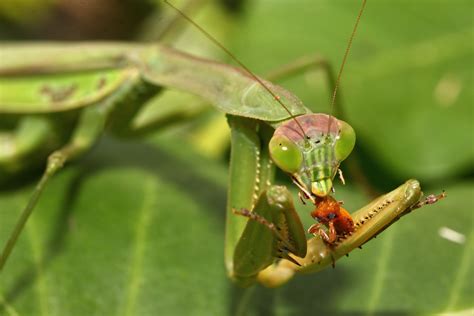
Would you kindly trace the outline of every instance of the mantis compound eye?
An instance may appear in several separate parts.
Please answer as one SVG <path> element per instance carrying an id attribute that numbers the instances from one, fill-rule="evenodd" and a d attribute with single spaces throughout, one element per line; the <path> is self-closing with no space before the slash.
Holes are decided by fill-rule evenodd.
<path id="1" fill-rule="evenodd" d="M 355 145 L 356 137 L 354 129 L 347 123 L 343 121 L 339 120 L 338 123 L 339 123 L 340 131 L 337 140 L 335 144 L 335 156 L 338 161 L 342 161 L 347 158 L 352 151 Z"/>
<path id="2" fill-rule="evenodd" d="M 271 138 L 269 145 L 269 151 L 272 159 L 279 168 L 286 172 L 293 174 L 299 171 L 303 160 L 303 155 L 301 151 L 297 145 L 285 136 L 281 135 L 276 135 Z"/>

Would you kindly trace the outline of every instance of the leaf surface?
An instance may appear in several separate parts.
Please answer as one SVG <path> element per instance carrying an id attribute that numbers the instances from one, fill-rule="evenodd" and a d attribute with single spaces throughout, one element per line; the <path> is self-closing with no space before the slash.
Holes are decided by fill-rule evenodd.
<path id="1" fill-rule="evenodd" d="M 473 246 L 471 200 L 467 198 L 474 189 L 470 182 L 448 187 L 449 197 L 436 205 L 422 209 L 404 218 L 376 239 L 337 263 L 336 269 L 327 269 L 313 275 L 301 275 L 280 289 L 272 290 L 256 287 L 252 291 L 235 288 L 226 277 L 223 262 L 224 218 L 227 173 L 224 165 L 203 158 L 174 139 L 165 137 L 156 148 L 146 144 L 123 142 L 106 139 L 93 153 L 55 178 L 47 189 L 7 265 L 0 284 L 2 305 L 1 315 L 151 315 L 164 312 L 169 315 L 234 315 L 238 310 L 257 315 L 264 311 L 282 315 L 309 313 L 315 310 L 330 313 L 400 311 L 440 312 L 472 308 L 472 286 L 468 281 L 472 276 L 472 250 Z M 27 187 L 4 193 L 0 196 L 1 223 L 0 239 L 3 243 L 31 189 Z M 367 202 L 355 189 L 339 189 L 339 195 L 351 210 Z M 439 231 L 444 226 L 465 235 L 464 243 L 458 244 L 440 237 Z M 300 216 L 308 222 L 308 210 L 304 209 Z"/>

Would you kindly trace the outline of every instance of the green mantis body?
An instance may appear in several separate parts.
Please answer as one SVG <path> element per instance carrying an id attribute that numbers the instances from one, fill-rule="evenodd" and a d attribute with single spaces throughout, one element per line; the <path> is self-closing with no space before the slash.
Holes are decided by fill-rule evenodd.
<path id="1" fill-rule="evenodd" d="M 76 44 L 65 48 L 62 44 L 47 44 L 11 46 L 2 48 L 2 90 L 11 92 L 2 94 L 2 116 L 5 127 L 15 127 L 2 135 L 2 155 L 0 159 L 2 166 L 1 172 L 6 177 L 27 166 L 33 156 L 38 156 L 41 151 L 47 155 L 55 150 L 50 156 L 44 181 L 61 168 L 65 161 L 74 158 L 92 146 L 106 126 L 112 131 L 121 134 L 134 132 L 129 128 L 133 118 L 142 104 L 163 86 L 186 90 L 202 96 L 232 115 L 239 114 L 254 119 L 266 120 L 275 124 L 287 116 L 285 111 L 273 106 L 266 112 L 269 97 L 249 76 L 236 68 L 197 58 L 157 45 L 98 44 L 92 45 Z M 308 112 L 299 100 L 281 88 L 271 86 L 285 100 L 296 114 Z M 55 60 L 53 68 L 43 62 L 48 59 Z M 44 186 L 39 184 L 36 197 Z M 21 228 L 28 215 L 21 220 Z M 66 95 L 60 91 L 72 90 Z M 16 235 L 10 244 L 12 248 Z"/>
<path id="2" fill-rule="evenodd" d="M 2 268 L 11 251 L 47 180 L 68 161 L 78 156 L 91 147 L 106 128 L 117 135 L 132 135 L 150 127 L 137 125 L 134 120 L 142 105 L 163 88 L 175 88 L 199 95 L 227 114 L 232 136 L 229 194 L 227 208 L 225 262 L 230 277 L 241 285 L 250 285 L 257 281 L 269 286 L 277 286 L 289 280 L 295 272 L 314 272 L 331 265 L 340 257 L 365 243 L 403 215 L 420 206 L 421 190 L 417 181 L 411 180 L 393 191 L 379 198 L 354 214 L 354 233 L 339 237 L 334 245 L 329 246 L 319 236 L 306 240 L 306 234 L 293 205 L 292 198 L 286 188 L 272 185 L 275 168 L 269 149 L 274 129 L 299 120 L 297 116 L 311 114 L 299 99 L 281 87 L 265 82 L 266 86 L 287 106 L 288 111 L 279 106 L 274 97 L 248 73 L 240 69 L 191 56 L 160 45 L 148 45 L 113 43 L 75 44 L 42 43 L 38 44 L 8 45 L 1 47 L 0 82 L 2 93 L 0 97 L 1 128 L 6 131 L 1 133 L 0 176 L 7 179 L 36 161 L 31 157 L 49 156 L 46 170 L 2 255 L 0 264 Z M 308 198 L 329 195 L 338 165 L 352 151 L 353 143 L 339 150 L 336 142 L 345 123 L 334 120 L 335 133 L 314 136 L 330 139 L 327 148 L 318 154 L 310 154 L 313 160 L 332 151 L 331 165 L 325 164 L 313 176 L 293 175 Z M 246 213 L 251 220 L 232 214 L 236 211 Z M 294 175 L 297 170 L 290 166 L 285 171 Z M 314 137 L 308 132 L 311 142 Z"/>
<path id="3" fill-rule="evenodd" d="M 201 59 L 158 45 L 134 45 L 110 43 L 98 44 L 76 44 L 65 47 L 59 44 L 50 43 L 2 47 L 3 56 L 0 70 L 2 90 L 1 107 L 3 124 L 18 127 L 3 135 L 3 147 L 1 159 L 3 174 L 12 174 L 19 168 L 24 168 L 39 149 L 49 148 L 45 152 L 57 150 L 49 159 L 47 175 L 52 174 L 67 160 L 72 159 L 86 150 L 95 142 L 105 127 L 116 133 L 134 132 L 129 127 L 141 104 L 165 86 L 190 91 L 207 99 L 229 115 L 229 123 L 232 133 L 232 150 L 226 236 L 226 264 L 231 277 L 243 284 L 252 284 L 258 276 L 266 285 L 277 285 L 285 281 L 296 271 L 319 270 L 366 241 L 418 202 L 421 192 L 417 182 L 411 181 L 360 211 L 358 217 L 363 218 L 380 209 L 372 221 L 364 224 L 347 240 L 340 240 L 337 248 L 331 249 L 319 238 L 315 237 L 308 241 L 307 252 L 305 233 L 293 208 L 291 197 L 286 189 L 272 186 L 273 168 L 267 146 L 273 129 L 289 119 L 287 113 L 275 104 L 271 97 L 244 72 L 236 68 Z M 293 254 L 302 257 L 299 267 L 286 259 L 264 271 L 276 258 L 273 233 L 261 224 L 232 214 L 233 209 L 251 209 L 255 206 L 255 211 L 262 212 L 270 208 L 276 214 L 283 211 L 288 212 L 287 218 L 280 219 L 281 223 L 289 226 L 288 233 L 292 240 L 298 240 L 298 246 L 287 254 L 289 260 Z M 279 95 L 294 115 L 310 113 L 298 99 L 282 88 L 267 83 L 275 93 Z M 261 256 L 257 263 L 252 264 L 257 253 Z M 52 66 L 43 60 L 55 60 Z M 276 224 L 280 215 L 274 215 Z M 52 136 L 59 138 L 54 142 Z"/>

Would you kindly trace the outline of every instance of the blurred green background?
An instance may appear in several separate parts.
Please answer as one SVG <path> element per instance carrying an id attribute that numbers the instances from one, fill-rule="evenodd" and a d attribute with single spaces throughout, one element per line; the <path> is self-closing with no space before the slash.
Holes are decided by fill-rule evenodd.
<path id="1" fill-rule="evenodd" d="M 343 102 L 344 117 L 356 130 L 358 141 L 354 157 L 343 167 L 348 185 L 337 188 L 337 194 L 349 210 L 354 210 L 370 201 L 357 177 L 345 166 L 356 164 L 377 191 L 384 192 L 411 178 L 419 178 L 426 193 L 448 192 L 447 199 L 409 215 L 360 250 L 337 262 L 337 266 L 314 275 L 300 275 L 282 288 L 271 290 L 258 286 L 248 290 L 238 289 L 226 278 L 223 263 L 224 216 L 227 185 L 228 132 L 223 115 L 212 110 L 195 119 L 168 126 L 142 139 L 122 140 L 107 135 L 90 153 L 61 172 L 46 190 L 0 279 L 0 315 L 242 315 L 433 314 L 454 312 L 471 316 L 474 310 L 473 275 L 474 146 L 473 119 L 474 6 L 472 1 L 384 0 L 368 2 L 343 76 L 340 94 Z M 196 1 L 176 1 L 200 24 L 214 34 L 250 68 L 262 75 L 303 56 L 323 55 L 338 69 L 360 5 L 359 1 L 302 0 Z M 228 63 L 229 59 L 198 32 L 188 26 L 158 1 L 8 0 L 0 2 L 0 37 L 4 40 L 98 40 L 161 41 L 189 52 Z M 328 112 L 329 95 L 322 71 L 311 71 L 280 82 L 316 111 Z M 0 191 L 0 245 L 4 243 L 35 183 L 27 180 Z M 203 102 L 188 95 L 169 92 L 167 112 Z M 459 242 L 449 241 L 441 232 L 452 229 L 463 236 Z M 308 208 L 302 208 L 301 217 L 309 224 Z M 166 33 L 160 32 L 172 23 L 174 29 Z"/>

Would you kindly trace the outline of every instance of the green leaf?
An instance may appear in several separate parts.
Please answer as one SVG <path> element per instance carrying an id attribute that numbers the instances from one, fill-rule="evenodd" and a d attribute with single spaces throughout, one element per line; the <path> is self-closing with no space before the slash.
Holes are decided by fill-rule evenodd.
<path id="1" fill-rule="evenodd" d="M 19 314 L 60 315 L 142 315 L 164 310 L 179 314 L 202 313 L 209 311 L 218 314 L 223 312 L 222 299 L 213 303 L 208 297 L 217 297 L 227 286 L 222 263 L 223 253 L 223 218 L 225 203 L 225 186 L 211 177 L 200 175 L 191 168 L 192 160 L 182 161 L 172 154 L 143 145 L 106 143 L 91 157 L 61 174 L 48 188 L 30 221 L 2 277 L 2 296 Z M 1 201 L 2 219 L 1 234 L 2 245 L 31 188 L 3 195 Z M 216 170 L 225 178 L 225 170 L 216 166 Z M 195 285 L 203 286 L 207 291 L 196 291 Z M 189 304 L 178 304 L 184 296 Z"/>
<path id="2" fill-rule="evenodd" d="M 50 183 L 0 278 L 0 315 L 185 315 L 232 315 L 239 311 L 249 315 L 272 313 L 279 315 L 324 313 L 436 312 L 472 309 L 472 254 L 473 244 L 471 200 L 474 184 L 467 183 L 446 187 L 449 197 L 438 204 L 421 209 L 405 217 L 376 239 L 338 262 L 335 269 L 327 269 L 313 275 L 300 275 L 281 289 L 271 290 L 260 287 L 245 291 L 237 288 L 226 278 L 223 261 L 224 219 L 227 171 L 225 165 L 202 158 L 177 138 L 163 137 L 156 148 L 146 144 L 103 140 L 95 151 L 76 164 L 69 167 Z M 30 186 L 2 193 L 0 197 L 0 240 L 3 244 L 31 190 Z M 352 211 L 367 202 L 356 190 L 349 188 L 338 190 L 338 195 Z M 465 235 L 466 241 L 460 245 L 441 238 L 437 231 L 445 226 Z M 310 219 L 307 207 L 301 215 L 304 220 Z"/>

